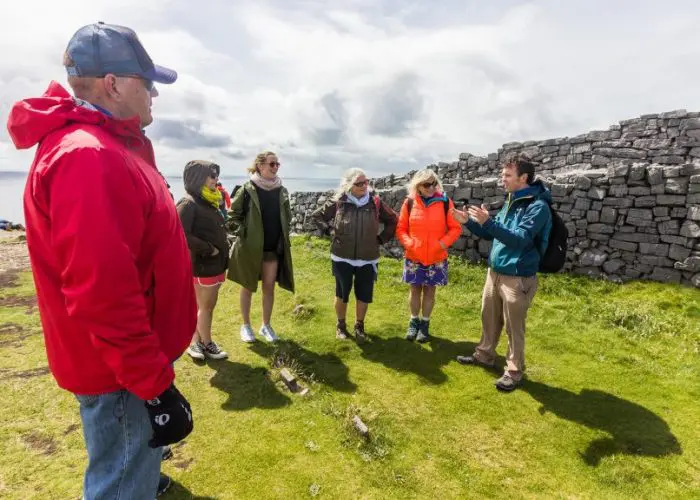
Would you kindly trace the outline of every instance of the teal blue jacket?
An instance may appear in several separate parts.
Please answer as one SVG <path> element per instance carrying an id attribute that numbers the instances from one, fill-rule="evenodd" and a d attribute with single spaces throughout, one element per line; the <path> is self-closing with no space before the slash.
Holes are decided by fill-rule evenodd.
<path id="1" fill-rule="evenodd" d="M 496 272 L 507 275 L 528 277 L 536 274 L 539 268 L 540 257 L 546 250 L 552 225 L 552 218 L 549 206 L 551 199 L 550 191 L 538 180 L 525 188 L 507 195 L 505 204 L 495 218 L 489 218 L 482 226 L 469 218 L 467 228 L 475 235 L 493 242 L 489 258 L 489 266 Z"/>

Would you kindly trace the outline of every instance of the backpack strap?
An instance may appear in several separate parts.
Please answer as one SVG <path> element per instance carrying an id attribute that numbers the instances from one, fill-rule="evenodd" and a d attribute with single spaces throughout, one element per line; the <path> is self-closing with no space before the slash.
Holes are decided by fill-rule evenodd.
<path id="1" fill-rule="evenodd" d="M 445 224 L 447 228 L 447 221 L 449 209 L 449 198 L 447 198 L 447 200 L 443 202 L 443 206 L 445 219 Z M 408 197 L 407 200 L 407 207 L 409 218 L 409 223 L 410 221 L 410 214 L 412 210 L 414 202 L 414 200 L 412 197 Z"/>

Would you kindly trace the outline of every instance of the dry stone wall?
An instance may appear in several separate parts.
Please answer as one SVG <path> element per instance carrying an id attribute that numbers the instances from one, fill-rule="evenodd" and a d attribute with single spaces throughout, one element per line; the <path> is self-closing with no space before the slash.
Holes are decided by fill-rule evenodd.
<path id="1" fill-rule="evenodd" d="M 551 190 L 555 207 L 567 224 L 569 231 L 569 250 L 565 271 L 618 281 L 641 279 L 689 284 L 700 288 L 700 114 L 679 110 L 622 121 L 605 131 L 594 131 L 574 137 L 506 144 L 494 154 L 481 158 L 464 152 L 456 162 L 429 165 L 443 180 L 447 193 L 456 203 L 487 204 L 494 214 L 504 204 L 504 193 L 497 176 L 501 165 L 510 153 L 525 152 L 538 163 L 537 174 Z M 292 193 L 293 230 L 297 232 L 316 232 L 309 214 L 333 194 L 327 193 Z M 398 210 L 406 194 L 405 186 L 413 172 L 398 176 L 393 175 L 373 180 L 372 184 L 383 199 Z M 450 251 L 476 262 L 487 257 L 491 243 L 475 238 L 465 228 L 463 235 Z M 395 242 L 385 248 L 388 254 L 399 256 L 401 252 Z"/>

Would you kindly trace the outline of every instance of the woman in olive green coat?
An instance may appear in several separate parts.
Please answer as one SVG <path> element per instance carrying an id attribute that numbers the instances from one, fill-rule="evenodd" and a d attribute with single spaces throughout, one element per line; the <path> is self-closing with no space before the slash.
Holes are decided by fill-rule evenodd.
<path id="1" fill-rule="evenodd" d="M 262 280 L 262 296 L 263 321 L 259 334 L 269 342 L 276 342 L 279 338 L 270 323 L 274 301 L 275 284 L 294 293 L 294 283 L 291 250 L 289 235 L 290 231 L 291 211 L 288 192 L 277 175 L 280 164 L 275 153 L 268 151 L 257 155 L 252 165 L 248 170 L 252 177 L 234 194 L 228 224 L 235 237 L 231 250 L 227 278 L 241 285 L 240 304 L 243 323 L 240 330 L 241 340 L 245 342 L 255 342 L 255 335 L 250 323 L 250 314 L 252 294 L 257 291 L 258 281 Z"/>

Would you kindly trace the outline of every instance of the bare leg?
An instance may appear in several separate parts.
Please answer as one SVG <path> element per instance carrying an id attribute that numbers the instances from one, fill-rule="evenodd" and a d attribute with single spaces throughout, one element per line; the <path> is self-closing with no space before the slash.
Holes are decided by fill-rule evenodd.
<path id="1" fill-rule="evenodd" d="M 242 286 L 240 293 L 240 306 L 243 324 L 250 325 L 250 316 L 252 296 L 253 292 L 243 287 Z"/>
<path id="2" fill-rule="evenodd" d="M 433 309 L 435 301 L 436 291 L 436 286 L 427 286 L 426 284 L 423 289 L 422 314 L 423 318 L 429 318 Z"/>
<path id="3" fill-rule="evenodd" d="M 338 297 L 335 297 L 335 304 L 334 302 L 336 314 L 338 320 L 346 320 L 347 306 L 348 304 L 342 301 L 342 299 Z"/>
<path id="4" fill-rule="evenodd" d="M 213 312 L 217 302 L 220 285 L 212 286 L 203 286 L 195 283 L 195 291 L 198 308 L 197 319 L 197 331 L 196 335 L 201 343 L 207 345 L 211 340 L 211 329 L 213 317 Z"/>
<path id="5" fill-rule="evenodd" d="M 263 296 L 262 300 L 263 312 L 263 324 L 268 325 L 270 324 L 274 301 L 274 296 L 277 273 L 278 265 L 278 261 L 271 261 L 263 262 L 262 279 L 262 286 Z"/>
<path id="6" fill-rule="evenodd" d="M 418 317 L 420 313 L 421 305 L 421 296 L 423 288 L 422 285 L 411 285 L 409 293 L 409 298 L 410 310 L 412 317 Z"/>
<path id="7" fill-rule="evenodd" d="M 356 302 L 356 320 L 359 321 L 363 322 L 365 318 L 368 308 L 369 304 L 358 300 Z"/>

